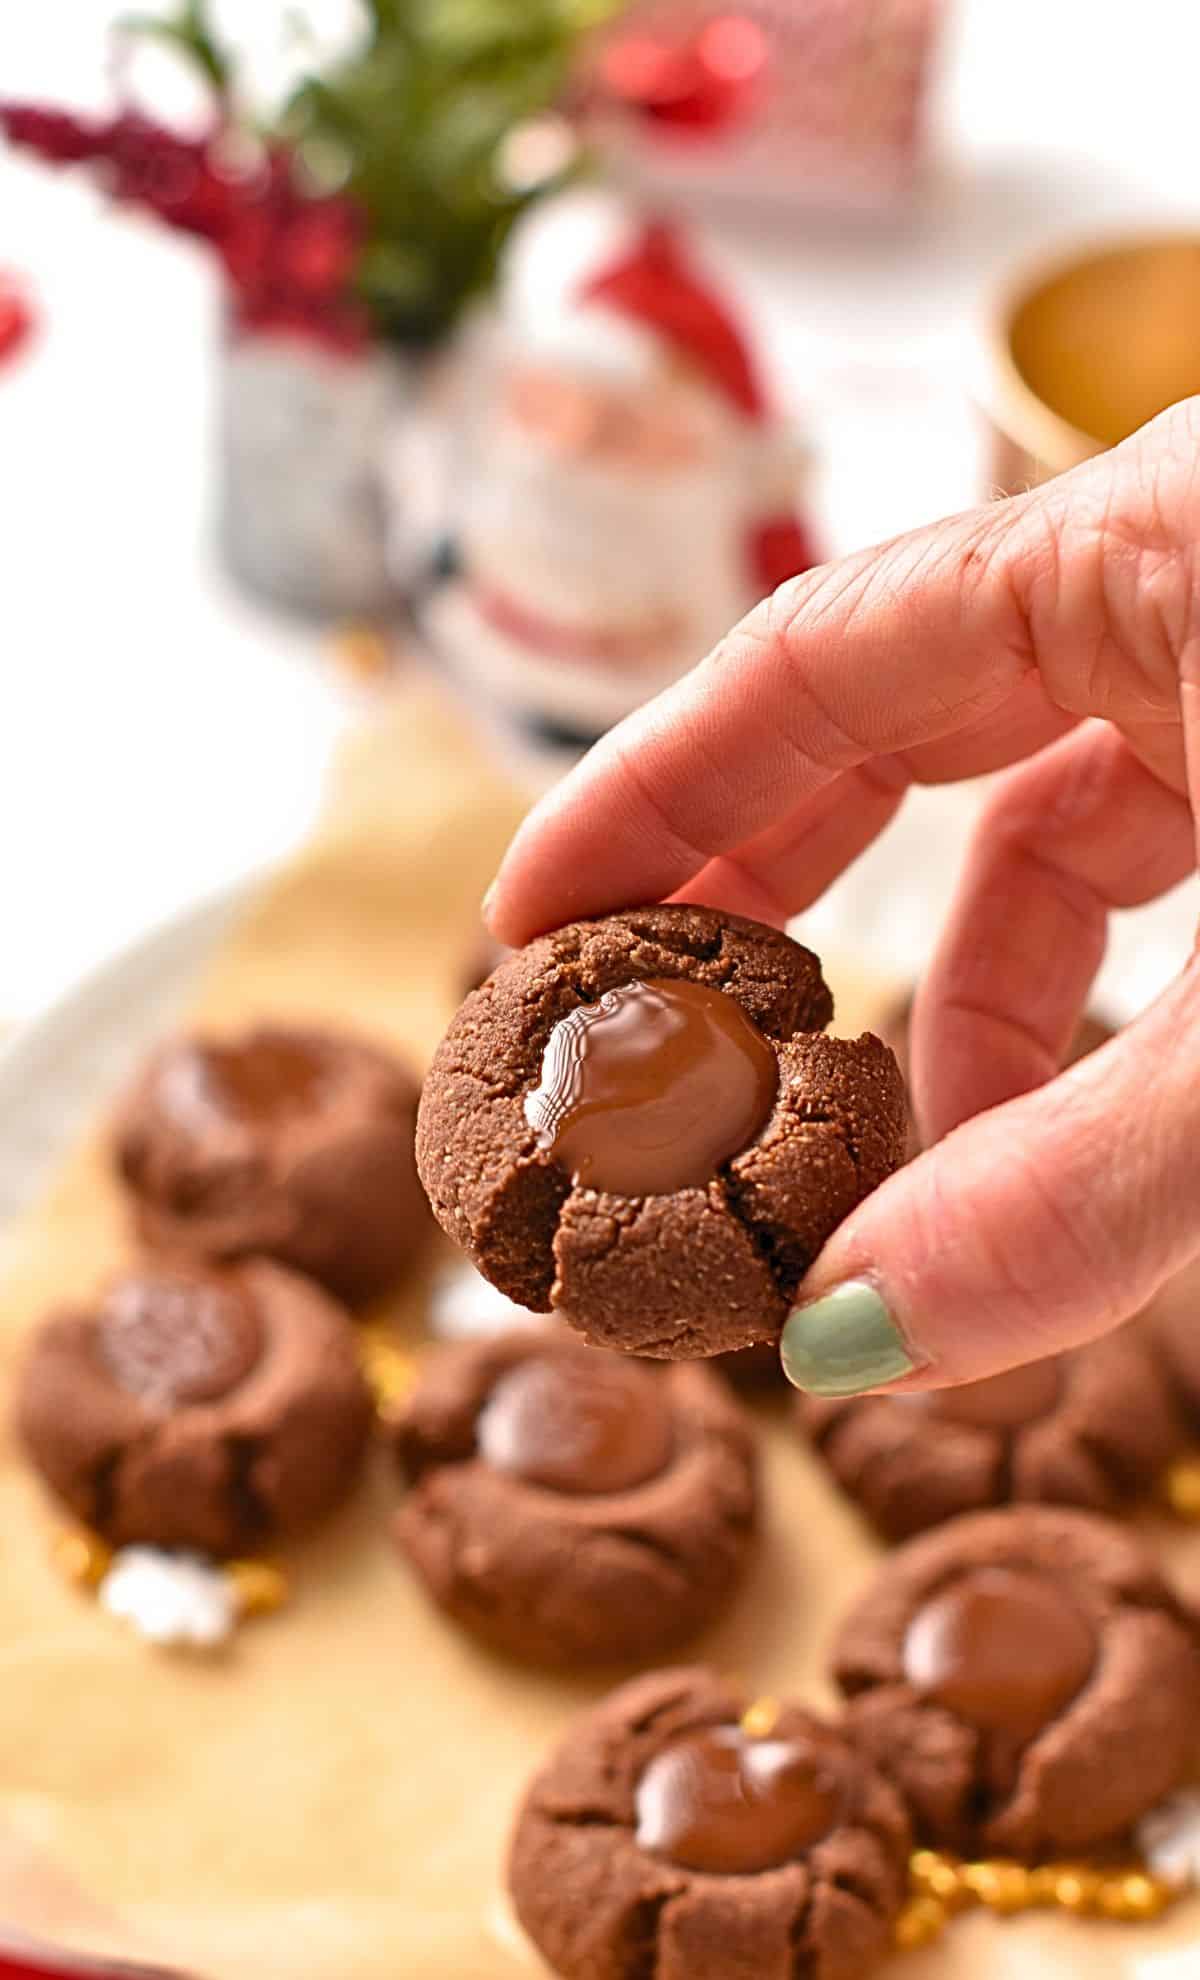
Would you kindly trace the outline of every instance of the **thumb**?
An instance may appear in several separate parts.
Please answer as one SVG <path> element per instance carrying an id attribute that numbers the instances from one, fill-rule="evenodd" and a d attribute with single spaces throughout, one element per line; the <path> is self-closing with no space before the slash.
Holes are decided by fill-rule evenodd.
<path id="1" fill-rule="evenodd" d="M 1116 1326 L 1144 1306 L 1168 1277 L 1200 1252 L 1200 1213 L 1195 1184 L 1200 1112 L 1200 965 L 1194 959 L 1176 983 L 1121 1037 L 1036 1091 L 976 1117 L 892 1177 L 838 1228 L 805 1280 L 780 1342 L 785 1373 L 797 1387 L 821 1396 L 851 1395 L 897 1384 L 912 1390 L 974 1380 L 1081 1343 Z"/>

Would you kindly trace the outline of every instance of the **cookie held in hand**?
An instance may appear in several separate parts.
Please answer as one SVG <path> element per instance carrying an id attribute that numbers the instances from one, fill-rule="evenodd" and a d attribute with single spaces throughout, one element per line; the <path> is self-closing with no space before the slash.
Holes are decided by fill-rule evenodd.
<path id="1" fill-rule="evenodd" d="M 1059 1503 L 1109 1513 L 1153 1486 L 1181 1444 L 1182 1428 L 1166 1382 L 1152 1351 L 1144 1324 L 1139 1321 L 1072 1352 L 956 1387 L 932 1391 L 831 1400 L 796 1397 L 797 1416 L 837 1480 L 886 1538 L 899 1541 L 962 1513 L 1013 1502 Z"/>
<path id="2" fill-rule="evenodd" d="M 1025 1506 L 967 1516 L 909 1543 L 887 1559 L 839 1631 L 833 1662 L 835 1677 L 848 1697 L 847 1724 L 855 1739 L 902 1790 L 921 1839 L 970 1855 L 1013 1855 L 1028 1859 L 1085 1852 L 1118 1839 L 1190 1774 L 1200 1719 L 1200 1663 L 1195 1630 L 1140 1539 L 1127 1529 L 1089 1513 Z"/>
<path id="3" fill-rule="evenodd" d="M 510 1852 L 509 1885 L 517 1915 L 539 1952 L 562 1980 L 639 1980 L 651 1973 L 695 1980 L 803 1974 L 814 1980 L 863 1980 L 885 1954 L 907 1889 L 908 1823 L 898 1795 L 837 1731 L 798 1706 L 784 1705 L 768 1729 L 755 1736 L 741 1724 L 747 1701 L 728 1683 L 698 1667 L 660 1672 L 625 1685 L 577 1723 L 531 1784 L 518 1816 Z"/>
<path id="4" fill-rule="evenodd" d="M 430 1227 L 412 1152 L 418 1085 L 402 1063 L 373 1045 L 334 1032 L 264 1025 L 238 1036 L 220 1039 L 185 1036 L 167 1042 L 152 1056 L 120 1109 L 114 1144 L 119 1171 L 135 1202 L 138 1232 L 149 1247 L 222 1260 L 263 1253 L 315 1279 L 352 1306 L 388 1290 L 424 1242 Z"/>
<path id="5" fill-rule="evenodd" d="M 600 1662 L 662 1654 L 715 1618 L 731 1599 L 752 1544 L 757 1507 L 752 1433 L 718 1379 L 702 1368 L 653 1369 L 591 1348 L 572 1337 L 531 1329 L 431 1353 L 396 1425 L 397 1453 L 411 1486 L 395 1522 L 398 1544 L 436 1602 L 464 1627 L 512 1655 L 534 1662 Z"/>
<path id="6" fill-rule="evenodd" d="M 17 1429 L 36 1468 L 74 1515 L 116 1547 L 144 1544 L 232 1557 L 311 1524 L 345 1497 L 355 1480 L 368 1440 L 373 1410 L 360 1372 L 353 1323 L 319 1288 L 270 1262 L 254 1261 L 222 1271 L 184 1264 L 150 1261 L 114 1280 L 96 1301 L 52 1316 L 32 1335 L 17 1394 Z"/>
<path id="7" fill-rule="evenodd" d="M 417 1162 L 436 1217 L 484 1275 L 515 1301 L 538 1312 L 554 1308 L 595 1343 L 668 1360 L 703 1356 L 777 1338 L 800 1279 L 835 1226 L 902 1160 L 905 1128 L 904 1089 L 891 1052 L 869 1034 L 852 1041 L 827 1036 L 833 1005 L 815 956 L 772 928 L 700 907 L 660 905 L 565 927 L 512 955 L 462 1006 L 438 1050 L 424 1086 L 417 1131 Z"/>

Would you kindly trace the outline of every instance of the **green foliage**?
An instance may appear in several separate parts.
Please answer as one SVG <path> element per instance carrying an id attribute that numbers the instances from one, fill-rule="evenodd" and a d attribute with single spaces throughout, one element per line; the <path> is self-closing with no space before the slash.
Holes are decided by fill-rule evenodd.
<path id="1" fill-rule="evenodd" d="M 219 96 L 227 96 L 232 78 L 230 64 L 211 27 L 208 16 L 207 0 L 184 0 L 177 13 L 167 18 L 140 14 L 123 17 L 119 25 L 129 32 L 157 40 L 174 49 L 190 62 Z"/>
<path id="2" fill-rule="evenodd" d="M 450 326 L 465 302 L 490 284 L 508 230 L 535 193 L 513 185 L 504 172 L 504 146 L 512 131 L 561 99 L 582 37 L 617 10 L 620 0 L 371 0 L 369 33 L 359 53 L 332 74 L 306 82 L 291 107 L 289 126 L 301 137 L 336 141 L 346 158 L 349 186 L 370 219 L 370 237 L 361 272 L 362 291 L 385 335 L 407 341 L 436 339 Z"/>
<path id="3" fill-rule="evenodd" d="M 384 337 L 406 343 L 431 342 L 446 334 L 467 302 L 490 286 L 504 241 L 520 212 L 558 179 L 533 185 L 515 183 L 506 168 L 506 145 L 514 132 L 563 100 L 584 37 L 619 12 L 626 0 L 365 0 L 365 35 L 345 61 L 304 81 L 284 111 L 278 132 L 324 175 L 334 159 L 366 219 L 367 237 L 359 273 L 360 289 Z M 205 0 L 186 0 L 179 15 L 157 29 L 193 58 L 220 90 L 228 87 L 230 64 L 216 46 L 207 22 Z"/>

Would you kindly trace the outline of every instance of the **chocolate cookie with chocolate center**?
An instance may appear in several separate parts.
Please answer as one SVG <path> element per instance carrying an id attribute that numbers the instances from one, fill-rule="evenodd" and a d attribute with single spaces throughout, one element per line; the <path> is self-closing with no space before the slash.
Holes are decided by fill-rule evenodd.
<path id="1" fill-rule="evenodd" d="M 1108 1513 L 1152 1486 L 1181 1444 L 1183 1427 L 1141 1322 L 1072 1352 L 958 1387 L 919 1393 L 831 1400 L 797 1397 L 797 1416 L 840 1484 L 861 1506 L 884 1537 L 901 1540 L 963 1512 L 1016 1501 L 1060 1503 Z"/>
<path id="2" fill-rule="evenodd" d="M 718 1380 L 700 1368 L 657 1369 L 591 1348 L 571 1338 L 532 1329 L 440 1350 L 431 1355 L 396 1427 L 397 1452 L 411 1486 L 395 1522 L 399 1546 L 437 1603 L 465 1627 L 513 1655 L 536 1662 L 604 1661 L 658 1655 L 714 1619 L 731 1597 L 750 1550 L 756 1514 L 754 1454 L 749 1428 Z"/>
<path id="3" fill-rule="evenodd" d="M 556 1309 L 591 1341 L 644 1355 L 681 1360 L 777 1339 L 797 1284 L 832 1229 L 901 1161 L 905 1096 L 893 1057 L 875 1037 L 847 1041 L 825 1035 L 833 1005 L 815 957 L 774 929 L 698 907 L 664 905 L 565 927 L 509 957 L 463 1005 L 432 1062 L 418 1119 L 418 1165 L 437 1218 L 485 1276 L 518 1303 L 537 1311 Z"/>
<path id="4" fill-rule="evenodd" d="M 311 1283 L 264 1260 L 221 1271 L 187 1264 L 150 1261 L 113 1281 L 94 1303 L 48 1318 L 32 1337 L 17 1390 L 17 1429 L 43 1478 L 78 1518 L 115 1544 L 191 1548 L 220 1557 L 240 1553 L 312 1523 L 348 1493 L 367 1445 L 372 1407 L 359 1370 L 353 1327 L 347 1315 Z"/>
<path id="5" fill-rule="evenodd" d="M 186 1036 L 167 1043 L 151 1058 L 119 1112 L 115 1141 L 117 1167 L 135 1202 L 139 1233 L 151 1247 L 219 1259 L 263 1253 L 308 1274 L 349 1304 L 359 1304 L 386 1290 L 403 1271 L 428 1234 L 428 1213 L 416 1176 L 413 1146 L 417 1084 L 397 1059 L 358 1040 L 315 1030 L 264 1026 L 225 1040 Z"/>
<path id="6" fill-rule="evenodd" d="M 1028 1859 L 1085 1851 L 1115 1841 L 1190 1773 L 1200 1721 L 1200 1662 L 1194 1626 L 1162 1578 L 1143 1543 L 1127 1529 L 1090 1514 L 1037 1507 L 969 1515 L 909 1543 L 887 1560 L 838 1633 L 834 1672 L 849 1700 L 847 1724 L 855 1739 L 903 1791 L 922 1839 L 969 1854 L 1011 1854 Z"/>
<path id="7" fill-rule="evenodd" d="M 621 1688 L 577 1724 L 532 1783 L 519 1813 L 510 1852 L 509 1883 L 517 1915 L 545 1961 L 564 1980 L 719 1980 L 751 1973 L 763 1980 L 863 1980 L 890 1948 L 892 1928 L 906 1893 L 909 1829 L 899 1796 L 841 1734 L 802 1708 L 785 1704 L 766 1730 L 744 1727 L 745 1697 L 711 1672 L 698 1668 L 658 1672 Z"/>

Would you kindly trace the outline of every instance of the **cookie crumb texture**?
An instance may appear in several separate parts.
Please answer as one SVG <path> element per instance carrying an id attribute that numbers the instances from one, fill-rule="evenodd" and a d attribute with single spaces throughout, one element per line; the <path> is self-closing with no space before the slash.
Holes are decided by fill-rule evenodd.
<path id="1" fill-rule="evenodd" d="M 118 1112 L 113 1143 L 117 1169 L 133 1200 L 138 1234 L 149 1247 L 221 1260 L 261 1253 L 313 1278 L 349 1305 L 360 1305 L 390 1289 L 422 1247 L 429 1233 L 428 1211 L 416 1174 L 414 1148 L 418 1084 L 400 1060 L 363 1040 L 320 1030 L 264 1025 L 232 1038 L 184 1036 L 168 1041 L 150 1058 Z"/>
<path id="2" fill-rule="evenodd" d="M 1091 1514 L 1030 1506 L 967 1516 L 909 1543 L 887 1559 L 838 1634 L 833 1661 L 835 1678 L 849 1699 L 847 1725 L 856 1741 L 895 1782 L 908 1804 L 920 1839 L 964 1854 L 1030 1859 L 1085 1853 L 1118 1839 L 1190 1775 L 1200 1723 L 1200 1667 L 1195 1628 L 1135 1533 Z"/>
<path id="3" fill-rule="evenodd" d="M 1109 1514 L 1152 1487 L 1181 1446 L 1184 1431 L 1163 1372 L 1156 1360 L 1145 1323 L 1137 1322 L 1069 1354 L 954 1389 L 903 1396 L 838 1399 L 796 1398 L 797 1417 L 836 1479 L 888 1540 L 903 1540 L 957 1515 L 1011 1502 L 1062 1504 Z"/>
<path id="4" fill-rule="evenodd" d="M 826 1036 L 833 1003 L 813 954 L 766 926 L 699 907 L 664 905 L 564 927 L 511 956 L 462 1006 L 434 1058 L 424 1086 L 417 1128 L 418 1169 L 438 1221 L 488 1279 L 516 1302 L 535 1311 L 557 1310 L 591 1342 L 647 1356 L 683 1360 L 777 1339 L 799 1280 L 835 1226 L 901 1163 L 907 1103 L 891 1051 L 869 1034 L 852 1041 Z M 645 1196 L 624 1196 L 579 1186 L 526 1119 L 525 1100 L 539 1085 L 547 1040 L 562 1018 L 625 985 L 673 979 L 709 987 L 733 998 L 774 1049 L 779 1069 L 778 1097 L 764 1131 L 705 1185 Z"/>
<path id="5" fill-rule="evenodd" d="M 438 1605 L 470 1632 L 519 1659 L 548 1664 L 604 1662 L 661 1655 L 692 1636 L 727 1607 L 750 1554 L 757 1515 L 754 1448 L 748 1424 L 719 1379 L 700 1367 L 656 1369 L 605 1354 L 573 1339 L 525 1329 L 496 1339 L 447 1347 L 431 1355 L 396 1427 L 396 1451 L 411 1485 L 395 1521 L 399 1547 Z"/>
<path id="6" fill-rule="evenodd" d="M 768 1868 L 736 1872 L 690 1869 L 637 1839 L 660 1824 L 646 1805 L 646 1789 L 665 1756 L 713 1733 L 733 1740 L 748 1701 L 714 1673 L 696 1668 L 660 1671 L 621 1688 L 577 1724 L 532 1784 L 519 1813 L 510 1850 L 509 1886 L 520 1921 L 554 1973 L 570 1980 L 797 1980 L 863 1980 L 886 1955 L 907 1890 L 908 1822 L 899 1798 L 877 1771 L 838 1733 L 805 1710 L 785 1704 L 758 1749 L 769 1765 L 768 1746 L 785 1755 L 791 1773 L 804 1772 L 829 1813 L 823 1834 Z M 742 1816 L 755 1821 L 752 1799 L 732 1808 L 718 1797 L 683 1853 L 695 1853 L 695 1836 L 717 1837 L 732 1862 Z"/>
<path id="7" fill-rule="evenodd" d="M 80 1520 L 116 1547 L 144 1544 L 222 1557 L 250 1552 L 268 1540 L 305 1528 L 332 1509 L 353 1487 L 367 1444 L 372 1417 L 350 1320 L 318 1287 L 264 1260 L 223 1271 L 153 1262 L 114 1282 L 94 1304 L 53 1315 L 33 1335 L 19 1381 L 16 1425 L 27 1452 L 49 1486 Z"/>

